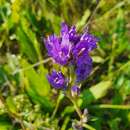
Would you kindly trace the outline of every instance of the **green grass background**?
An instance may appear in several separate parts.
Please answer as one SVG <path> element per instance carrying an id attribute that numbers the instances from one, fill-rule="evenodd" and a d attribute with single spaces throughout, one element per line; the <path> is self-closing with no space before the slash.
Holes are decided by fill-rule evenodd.
<path id="1" fill-rule="evenodd" d="M 98 44 L 98 48 L 91 53 L 93 60 L 93 70 L 90 77 L 83 83 L 81 95 L 78 101 L 78 105 L 83 109 L 87 107 L 89 112 L 88 119 L 88 124 L 92 126 L 97 130 L 130 130 L 130 0 L 100 0 L 99 2 L 95 0 L 0 0 L 0 130 L 48 130 L 47 127 L 51 130 L 72 130 L 71 124 L 73 120 L 78 118 L 70 101 L 61 95 L 58 98 L 58 93 L 51 89 L 46 78 L 46 74 L 48 73 L 48 69 L 53 65 L 49 62 L 45 63 L 48 59 L 43 42 L 43 38 L 52 33 L 59 34 L 60 28 L 60 23 L 65 20 L 70 26 L 75 25 L 81 33 L 88 24 L 90 32 L 96 35 L 100 40 Z M 59 100 L 60 101 L 58 110 L 52 121 L 50 121 L 53 111 Z"/>

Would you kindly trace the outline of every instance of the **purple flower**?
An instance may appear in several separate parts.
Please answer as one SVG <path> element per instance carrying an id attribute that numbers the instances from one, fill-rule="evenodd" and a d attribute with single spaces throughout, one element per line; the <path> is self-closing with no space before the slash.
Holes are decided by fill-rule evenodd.
<path id="1" fill-rule="evenodd" d="M 76 86 L 72 86 L 71 89 L 72 96 L 75 96 L 76 94 L 76 96 L 80 94 L 80 88 L 79 87 L 75 85 Z"/>
<path id="2" fill-rule="evenodd" d="M 62 72 L 56 72 L 54 69 L 51 74 L 47 75 L 48 80 L 49 82 L 52 86 L 53 87 L 56 89 L 65 89 L 67 84 L 67 80 L 63 74 Z"/>
<path id="3" fill-rule="evenodd" d="M 88 53 L 84 53 L 84 54 L 80 56 L 77 60 L 76 65 L 76 72 L 77 80 L 75 81 L 80 82 L 84 80 L 88 77 L 91 72 L 92 68 L 92 60 Z"/>
<path id="4" fill-rule="evenodd" d="M 96 43 L 98 42 L 98 39 L 92 35 L 87 33 L 86 33 L 82 35 L 79 42 L 74 46 L 73 47 L 72 51 L 73 55 L 74 58 L 77 59 L 80 57 L 78 56 L 85 54 L 83 53 L 88 53 L 97 47 Z"/>
<path id="5" fill-rule="evenodd" d="M 86 79 L 89 75 L 92 69 L 92 60 L 90 56 L 89 55 L 90 51 L 91 51 L 97 47 L 96 43 L 98 42 L 98 39 L 94 36 L 93 35 L 86 32 L 83 34 L 79 34 L 76 32 L 76 28 L 77 27 L 73 26 L 69 28 L 67 24 L 63 23 L 61 25 L 61 34 L 59 37 L 55 35 L 51 35 L 47 37 L 44 41 L 46 47 L 48 52 L 48 55 L 52 57 L 55 61 L 57 63 L 61 65 L 69 65 L 69 63 L 74 66 L 76 75 L 77 77 L 77 82 L 80 82 Z"/>
<path id="6" fill-rule="evenodd" d="M 44 40 L 45 44 L 46 47 L 48 51 L 48 55 L 52 57 L 53 57 L 54 60 L 58 63 L 62 65 L 66 65 L 67 64 L 70 57 L 70 55 L 71 45 L 69 41 L 69 37 L 67 33 L 66 35 L 64 35 L 63 34 L 62 39 L 58 38 L 56 35 L 52 35 L 48 37 L 48 38 Z"/>
<path id="7" fill-rule="evenodd" d="M 68 62 L 71 56 L 70 57 L 71 52 L 70 54 L 72 46 L 72 45 L 77 42 L 78 42 L 78 41 L 80 38 L 80 36 L 76 34 L 76 30 L 75 26 L 73 26 L 69 29 L 67 25 L 68 24 L 62 23 L 61 26 L 61 37 L 57 37 L 56 35 L 51 35 L 47 37 L 49 38 L 45 39 L 44 38 L 44 42 L 47 49 L 48 53 L 49 56 L 53 57 L 54 60 L 58 63 L 62 65 L 66 65 Z"/>
<path id="8" fill-rule="evenodd" d="M 97 44 L 96 43 L 98 42 L 98 38 L 97 38 L 91 34 L 87 33 L 84 33 L 80 39 L 80 41 L 81 43 L 79 44 L 85 44 L 86 49 L 90 52 L 91 51 L 97 47 Z"/>
<path id="9" fill-rule="evenodd" d="M 71 43 L 75 43 L 75 44 L 80 40 L 80 36 L 81 35 L 77 34 L 75 25 L 74 27 L 73 25 L 70 29 L 67 24 L 63 22 L 61 25 L 61 36 L 63 36 L 67 34 L 69 35 L 69 40 Z"/>
<path id="10" fill-rule="evenodd" d="M 73 58 L 73 62 L 76 66 L 76 70 L 77 82 L 79 82 L 86 79 L 89 75 L 92 69 L 92 60 L 90 56 L 89 57 L 89 52 L 96 48 L 97 47 L 96 42 L 97 44 L 98 39 L 92 35 L 87 33 L 86 33 L 82 35 L 79 42 L 74 46 L 73 47 L 72 52 Z"/>

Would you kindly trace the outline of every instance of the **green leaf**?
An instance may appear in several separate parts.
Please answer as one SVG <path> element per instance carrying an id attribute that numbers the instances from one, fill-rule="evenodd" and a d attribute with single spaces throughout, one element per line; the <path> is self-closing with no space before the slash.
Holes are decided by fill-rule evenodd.
<path id="1" fill-rule="evenodd" d="M 44 107 L 49 109 L 49 110 L 51 109 L 53 105 L 51 101 L 49 100 L 50 86 L 48 82 L 46 77 L 47 73 L 47 70 L 41 66 L 39 70 L 39 73 L 38 73 L 32 68 L 29 69 L 24 72 L 26 79 L 26 86 L 25 86 L 28 93 L 32 98 L 33 99 L 36 101 L 40 102 Z M 28 67 L 29 65 L 30 64 L 26 62 L 28 61 L 23 60 L 22 62 L 22 66 L 24 67 Z"/>
<path id="2" fill-rule="evenodd" d="M 75 109 L 74 108 L 73 106 L 68 106 L 63 110 L 62 115 L 63 118 L 66 114 L 70 115 L 69 114 L 73 113 Z"/>
<path id="3" fill-rule="evenodd" d="M 35 13 L 34 15 L 32 11 L 30 7 L 27 11 L 26 9 L 26 14 L 24 15 L 26 15 L 28 19 L 31 23 L 33 27 L 37 32 L 40 31 L 40 27 L 36 18 Z"/>
<path id="4" fill-rule="evenodd" d="M 38 60 L 38 56 L 35 48 L 32 42 L 25 32 L 24 31 L 22 27 L 23 26 L 19 26 L 16 33 L 17 37 L 18 40 L 21 48 L 21 52 L 26 55 L 29 59 L 30 60 L 33 62 L 36 62 Z"/>
<path id="5" fill-rule="evenodd" d="M 108 80 L 109 81 L 103 81 L 99 83 L 94 86 L 90 87 L 92 88 L 86 89 L 84 90 L 81 95 L 82 101 L 83 99 L 82 106 L 84 107 L 92 102 L 101 98 L 106 95 L 107 92 L 110 87 L 111 89 L 111 86 L 112 82 Z"/>
<path id="6" fill-rule="evenodd" d="M 93 62 L 98 63 L 103 63 L 104 61 L 104 59 L 102 57 L 98 56 L 92 56 L 92 58 Z"/>
<path id="7" fill-rule="evenodd" d="M 111 129 L 112 130 L 119 130 L 119 124 L 121 120 L 120 118 L 117 118 L 113 119 L 109 121 L 109 125 Z"/>
<path id="8" fill-rule="evenodd" d="M 11 124 L 7 122 L 0 122 L 0 130 L 7 130 L 11 129 Z"/>
<path id="9" fill-rule="evenodd" d="M 79 29 L 85 25 L 87 20 L 90 15 L 90 13 L 91 13 L 89 9 L 87 9 L 84 13 L 82 17 L 78 22 L 76 26 L 78 29 Z"/>
<path id="10" fill-rule="evenodd" d="M 29 22 L 24 18 L 22 18 L 21 21 L 21 26 L 26 35 L 29 39 L 33 46 L 40 60 L 41 56 L 41 54 L 39 44 L 37 40 L 36 35 L 29 27 L 30 23 L 29 24 L 30 20 Z"/>

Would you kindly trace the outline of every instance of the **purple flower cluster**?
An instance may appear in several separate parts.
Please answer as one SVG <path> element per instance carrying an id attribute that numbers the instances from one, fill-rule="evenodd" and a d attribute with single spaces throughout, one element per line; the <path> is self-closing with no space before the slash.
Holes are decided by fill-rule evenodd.
<path id="1" fill-rule="evenodd" d="M 78 34 L 76 31 L 76 27 L 74 26 L 73 25 L 70 29 L 65 23 L 62 23 L 61 26 L 61 33 L 59 37 L 55 35 L 51 35 L 44 39 L 44 42 L 48 52 L 48 55 L 54 59 L 56 63 L 61 64 L 59 65 L 66 66 L 73 65 L 75 69 L 76 78 L 76 82 L 80 82 L 86 79 L 90 73 L 92 69 L 92 60 L 89 54 L 89 52 L 96 48 L 97 47 L 96 43 L 98 42 L 98 39 L 94 36 L 92 34 L 86 33 L 82 34 Z M 48 75 L 48 79 L 52 86 L 59 89 L 66 85 L 66 81 L 64 76 L 63 76 L 62 72 L 59 72 L 53 71 L 52 74 Z"/>

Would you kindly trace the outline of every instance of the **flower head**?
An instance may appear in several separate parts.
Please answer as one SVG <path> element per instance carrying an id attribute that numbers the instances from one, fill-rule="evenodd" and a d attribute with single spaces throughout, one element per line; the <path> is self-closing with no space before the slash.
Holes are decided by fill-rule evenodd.
<path id="1" fill-rule="evenodd" d="M 66 88 L 67 83 L 67 79 L 65 77 L 62 72 L 56 72 L 54 69 L 51 74 L 47 75 L 47 77 L 49 82 L 52 86 L 53 87 L 56 89 L 62 89 Z"/>
<path id="2" fill-rule="evenodd" d="M 59 37 L 55 35 L 51 35 L 47 37 L 44 41 L 46 47 L 48 52 L 48 55 L 52 57 L 55 61 L 57 63 L 64 66 L 64 65 L 68 65 L 70 63 L 74 66 L 76 75 L 77 77 L 77 82 L 79 82 L 86 79 L 90 73 L 92 69 L 92 60 L 89 54 L 90 52 L 91 51 L 97 47 L 97 45 L 98 39 L 90 33 L 86 32 L 82 34 L 78 34 L 76 31 L 76 27 L 74 26 L 73 26 L 69 28 L 67 24 L 63 23 L 61 25 L 61 33 Z"/>

